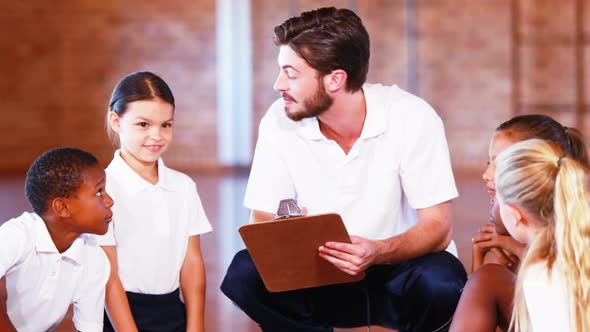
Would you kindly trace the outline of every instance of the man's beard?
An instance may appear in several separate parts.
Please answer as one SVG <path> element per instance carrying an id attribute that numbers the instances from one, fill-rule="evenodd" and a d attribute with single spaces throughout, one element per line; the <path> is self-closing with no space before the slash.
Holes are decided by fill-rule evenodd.
<path id="1" fill-rule="evenodd" d="M 302 105 L 302 109 L 298 112 L 294 113 L 289 111 L 287 107 L 285 107 L 285 113 L 291 120 L 295 121 L 299 121 L 306 118 L 316 117 L 320 115 L 331 107 L 334 101 L 332 97 L 327 94 L 321 80 L 319 80 L 319 84 L 315 94 L 311 97 L 303 101 Z"/>

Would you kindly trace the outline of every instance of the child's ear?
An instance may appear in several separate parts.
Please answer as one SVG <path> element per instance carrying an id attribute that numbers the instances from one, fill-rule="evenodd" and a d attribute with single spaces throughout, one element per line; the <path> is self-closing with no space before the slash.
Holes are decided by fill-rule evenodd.
<path id="1" fill-rule="evenodd" d="M 111 129 L 116 132 L 118 133 L 120 130 L 120 119 L 119 115 L 115 112 L 113 111 L 109 111 L 108 114 L 108 123 Z"/>
<path id="2" fill-rule="evenodd" d="M 347 79 L 347 72 L 341 69 L 337 69 L 324 76 L 324 79 L 323 79 L 326 90 L 332 93 L 337 91 L 340 89 L 345 88 L 346 83 Z"/>
<path id="3" fill-rule="evenodd" d="M 515 225 L 518 226 L 519 224 L 528 225 L 528 221 L 524 218 L 524 214 L 522 208 L 516 205 L 510 204 L 506 204 L 506 210 L 510 215 L 511 219 L 515 221 Z"/>
<path id="4" fill-rule="evenodd" d="M 68 218 L 72 215 L 71 214 L 69 207 L 66 200 L 63 198 L 56 198 L 52 200 L 51 204 L 51 208 L 55 214 L 62 218 Z"/>

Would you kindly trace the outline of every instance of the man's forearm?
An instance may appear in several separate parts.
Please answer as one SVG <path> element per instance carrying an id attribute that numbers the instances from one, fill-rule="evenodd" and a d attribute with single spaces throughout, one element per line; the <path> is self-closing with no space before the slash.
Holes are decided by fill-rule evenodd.
<path id="1" fill-rule="evenodd" d="M 420 222 L 403 233 L 388 239 L 382 240 L 381 252 L 378 256 L 376 263 L 380 264 L 389 263 L 398 263 L 431 253 L 444 250 L 450 243 L 452 236 L 452 226 L 448 222 L 433 220 Z"/>

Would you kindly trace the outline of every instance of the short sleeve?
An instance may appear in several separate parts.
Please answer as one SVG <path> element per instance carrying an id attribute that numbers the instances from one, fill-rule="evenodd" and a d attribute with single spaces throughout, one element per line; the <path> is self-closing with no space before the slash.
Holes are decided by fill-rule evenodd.
<path id="1" fill-rule="evenodd" d="M 268 113 L 262 120 L 259 129 L 259 135 L 255 150 L 251 171 L 249 177 L 244 200 L 244 206 L 250 209 L 274 214 L 281 199 L 290 198 L 296 198 L 296 193 L 293 182 L 288 169 L 280 152 L 280 139 L 277 132 L 281 129 L 272 127 L 277 125 L 273 122 Z"/>
<path id="2" fill-rule="evenodd" d="M 12 219 L 0 226 L 0 277 L 6 276 L 10 269 L 24 261 L 33 248 L 33 240 L 30 235 L 27 234 L 25 225 L 17 219 Z"/>
<path id="3" fill-rule="evenodd" d="M 400 167 L 400 173 L 403 189 L 412 208 L 417 209 L 430 207 L 452 199 L 458 196 L 451 165 L 450 157 L 443 124 L 441 120 L 435 112 L 426 102 L 421 100 L 412 102 L 410 119 L 405 127 L 406 131 L 407 142 L 403 149 Z"/>
<path id="4" fill-rule="evenodd" d="M 73 304 L 74 312 L 73 322 L 78 331 L 87 332 L 99 332 L 103 331 L 103 323 L 105 303 L 105 288 L 110 272 L 110 264 L 105 254 L 98 246 L 91 248 L 91 254 L 86 256 L 87 260 L 83 264 L 87 264 L 86 269 L 82 283 L 78 289 L 77 296 Z"/>
<path id="5" fill-rule="evenodd" d="M 197 190 L 196 184 L 191 180 L 188 190 L 189 204 L 189 221 L 190 219 L 189 228 L 189 236 L 197 235 L 207 233 L 212 231 L 212 227 L 207 217 Z"/>

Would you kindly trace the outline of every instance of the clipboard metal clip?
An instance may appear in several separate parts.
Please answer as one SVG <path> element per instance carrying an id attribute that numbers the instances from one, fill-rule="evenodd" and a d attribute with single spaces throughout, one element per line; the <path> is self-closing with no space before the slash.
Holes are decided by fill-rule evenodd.
<path id="1" fill-rule="evenodd" d="M 303 216 L 303 214 L 300 209 L 295 199 L 291 198 L 287 199 L 284 199 L 280 201 L 278 209 L 276 214 L 273 220 L 288 218 L 290 217 Z"/>

